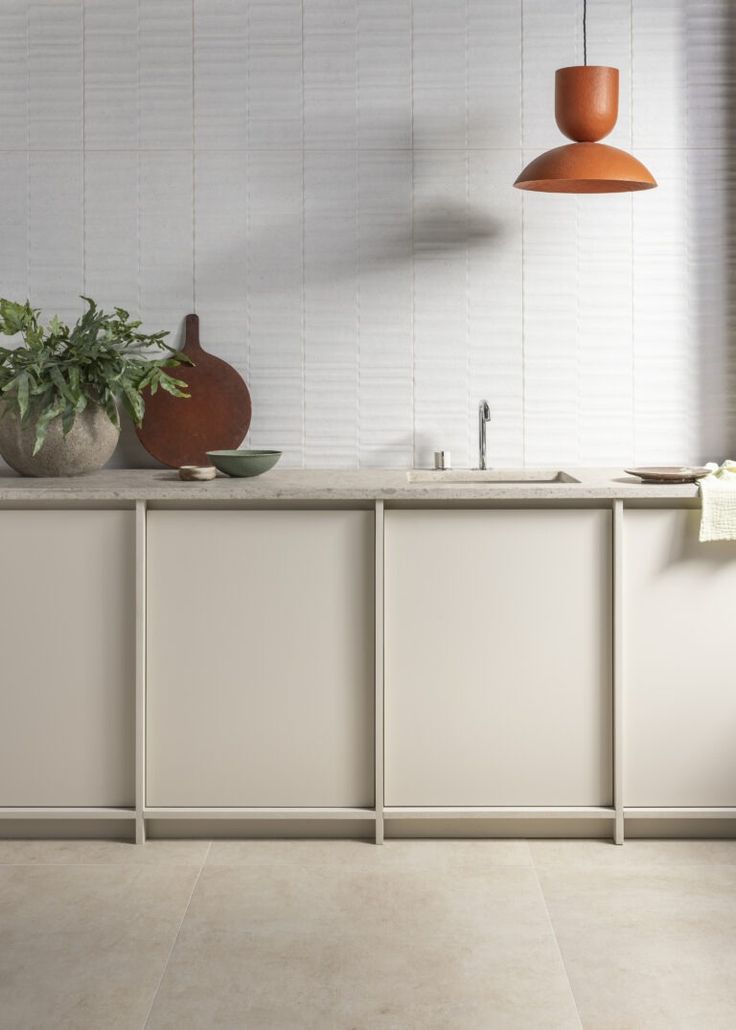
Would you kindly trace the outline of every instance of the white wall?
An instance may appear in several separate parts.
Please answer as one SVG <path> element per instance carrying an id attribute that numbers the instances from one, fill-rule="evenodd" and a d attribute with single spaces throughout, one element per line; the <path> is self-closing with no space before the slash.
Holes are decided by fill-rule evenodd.
<path id="1" fill-rule="evenodd" d="M 588 0 L 589 61 L 621 68 L 621 116 L 610 142 L 634 150 L 661 183 L 656 192 L 608 197 L 522 195 L 510 185 L 524 163 L 541 150 L 564 142 L 553 122 L 553 71 L 582 58 L 579 0 L 4 0 L 0 4 L 0 292 L 74 318 L 79 292 L 141 312 L 148 327 L 178 330 L 185 312 L 200 312 L 204 343 L 244 372 L 254 396 L 251 444 L 284 447 L 289 464 L 316 466 L 399 465 L 428 461 L 435 446 L 452 449 L 456 465 L 475 459 L 476 401 L 487 396 L 494 411 L 489 448 L 493 464 L 666 462 L 736 455 L 736 348 L 728 287 L 734 258 L 730 188 L 734 178 L 733 127 L 726 119 L 736 88 L 725 57 L 736 41 L 726 22 L 729 0 Z M 123 461 L 139 457 L 129 445 Z"/>

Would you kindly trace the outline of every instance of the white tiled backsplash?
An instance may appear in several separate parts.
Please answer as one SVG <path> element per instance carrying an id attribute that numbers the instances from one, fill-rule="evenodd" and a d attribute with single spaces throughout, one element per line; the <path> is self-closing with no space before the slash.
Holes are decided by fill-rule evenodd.
<path id="1" fill-rule="evenodd" d="M 580 0 L 2 0 L 0 10 L 0 292 L 73 319 L 81 292 L 141 314 L 147 327 L 179 331 L 186 312 L 200 313 L 203 344 L 238 367 L 250 385 L 255 406 L 249 445 L 281 447 L 290 466 L 402 466 L 428 462 L 435 447 L 451 450 L 456 465 L 476 460 L 476 402 L 486 396 L 494 410 L 488 446 L 492 464 L 617 464 L 736 457 L 736 348 L 733 301 L 735 156 L 733 109 L 736 90 L 728 0 L 588 0 L 589 61 L 621 68 L 621 117 L 609 142 L 633 150 L 660 182 L 659 190 L 631 196 L 523 195 L 510 187 L 522 165 L 541 150 L 563 142 L 553 120 L 554 68 L 582 60 Z M 117 460 L 134 463 L 140 455 L 128 441 Z"/>

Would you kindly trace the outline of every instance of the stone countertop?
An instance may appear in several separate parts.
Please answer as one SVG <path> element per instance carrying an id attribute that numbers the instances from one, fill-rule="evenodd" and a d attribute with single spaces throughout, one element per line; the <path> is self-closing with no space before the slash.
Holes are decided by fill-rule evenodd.
<path id="1" fill-rule="evenodd" d="M 175 471 L 164 469 L 107 469 L 85 476 L 66 478 L 23 478 L 9 471 L 0 472 L 0 502 L 53 502 L 158 501 L 187 503 L 228 501 L 239 502 L 370 502 L 375 500 L 428 502 L 443 501 L 578 501 L 623 499 L 630 500 L 692 500 L 698 496 L 697 485 L 689 484 L 646 486 L 620 469 L 594 469 L 567 467 L 567 471 L 580 482 L 513 483 L 409 482 L 406 470 L 390 469 L 336 470 L 278 469 L 250 479 L 233 479 L 219 475 L 215 480 L 201 483 L 182 482 Z"/>

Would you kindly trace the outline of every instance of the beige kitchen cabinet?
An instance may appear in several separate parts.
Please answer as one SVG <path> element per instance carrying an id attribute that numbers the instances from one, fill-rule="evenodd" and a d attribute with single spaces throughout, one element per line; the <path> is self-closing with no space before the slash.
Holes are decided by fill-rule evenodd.
<path id="1" fill-rule="evenodd" d="M 736 806 L 736 666 L 734 662 L 734 624 L 736 617 L 736 543 L 698 543 L 699 511 L 666 509 L 643 510 L 627 509 L 624 521 L 624 764 L 624 804 L 628 807 L 713 807 Z"/>
<path id="2" fill-rule="evenodd" d="M 272 511 L 214 510 L 175 511 L 151 510 L 148 517 L 147 805 L 158 807 L 214 807 L 369 806 L 373 804 L 373 719 L 374 697 L 373 648 L 373 513 L 369 511 L 284 510 Z"/>
<path id="3" fill-rule="evenodd" d="M 0 807 L 110 807 L 134 805 L 135 575 L 134 512 L 117 510 L 5 510 L 0 513 L 0 566 L 3 572 L 0 593 Z"/>
<path id="4" fill-rule="evenodd" d="M 611 599 L 610 510 L 393 510 L 386 512 L 385 611 L 386 651 L 385 720 L 385 797 L 387 806 L 589 806 L 611 804 Z"/>

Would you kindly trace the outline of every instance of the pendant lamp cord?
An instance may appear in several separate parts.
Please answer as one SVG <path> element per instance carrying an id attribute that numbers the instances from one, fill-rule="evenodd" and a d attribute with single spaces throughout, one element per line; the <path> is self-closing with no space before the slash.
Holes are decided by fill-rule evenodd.
<path id="1" fill-rule="evenodd" d="M 583 45 L 584 65 L 587 65 L 587 0 L 583 0 Z"/>

